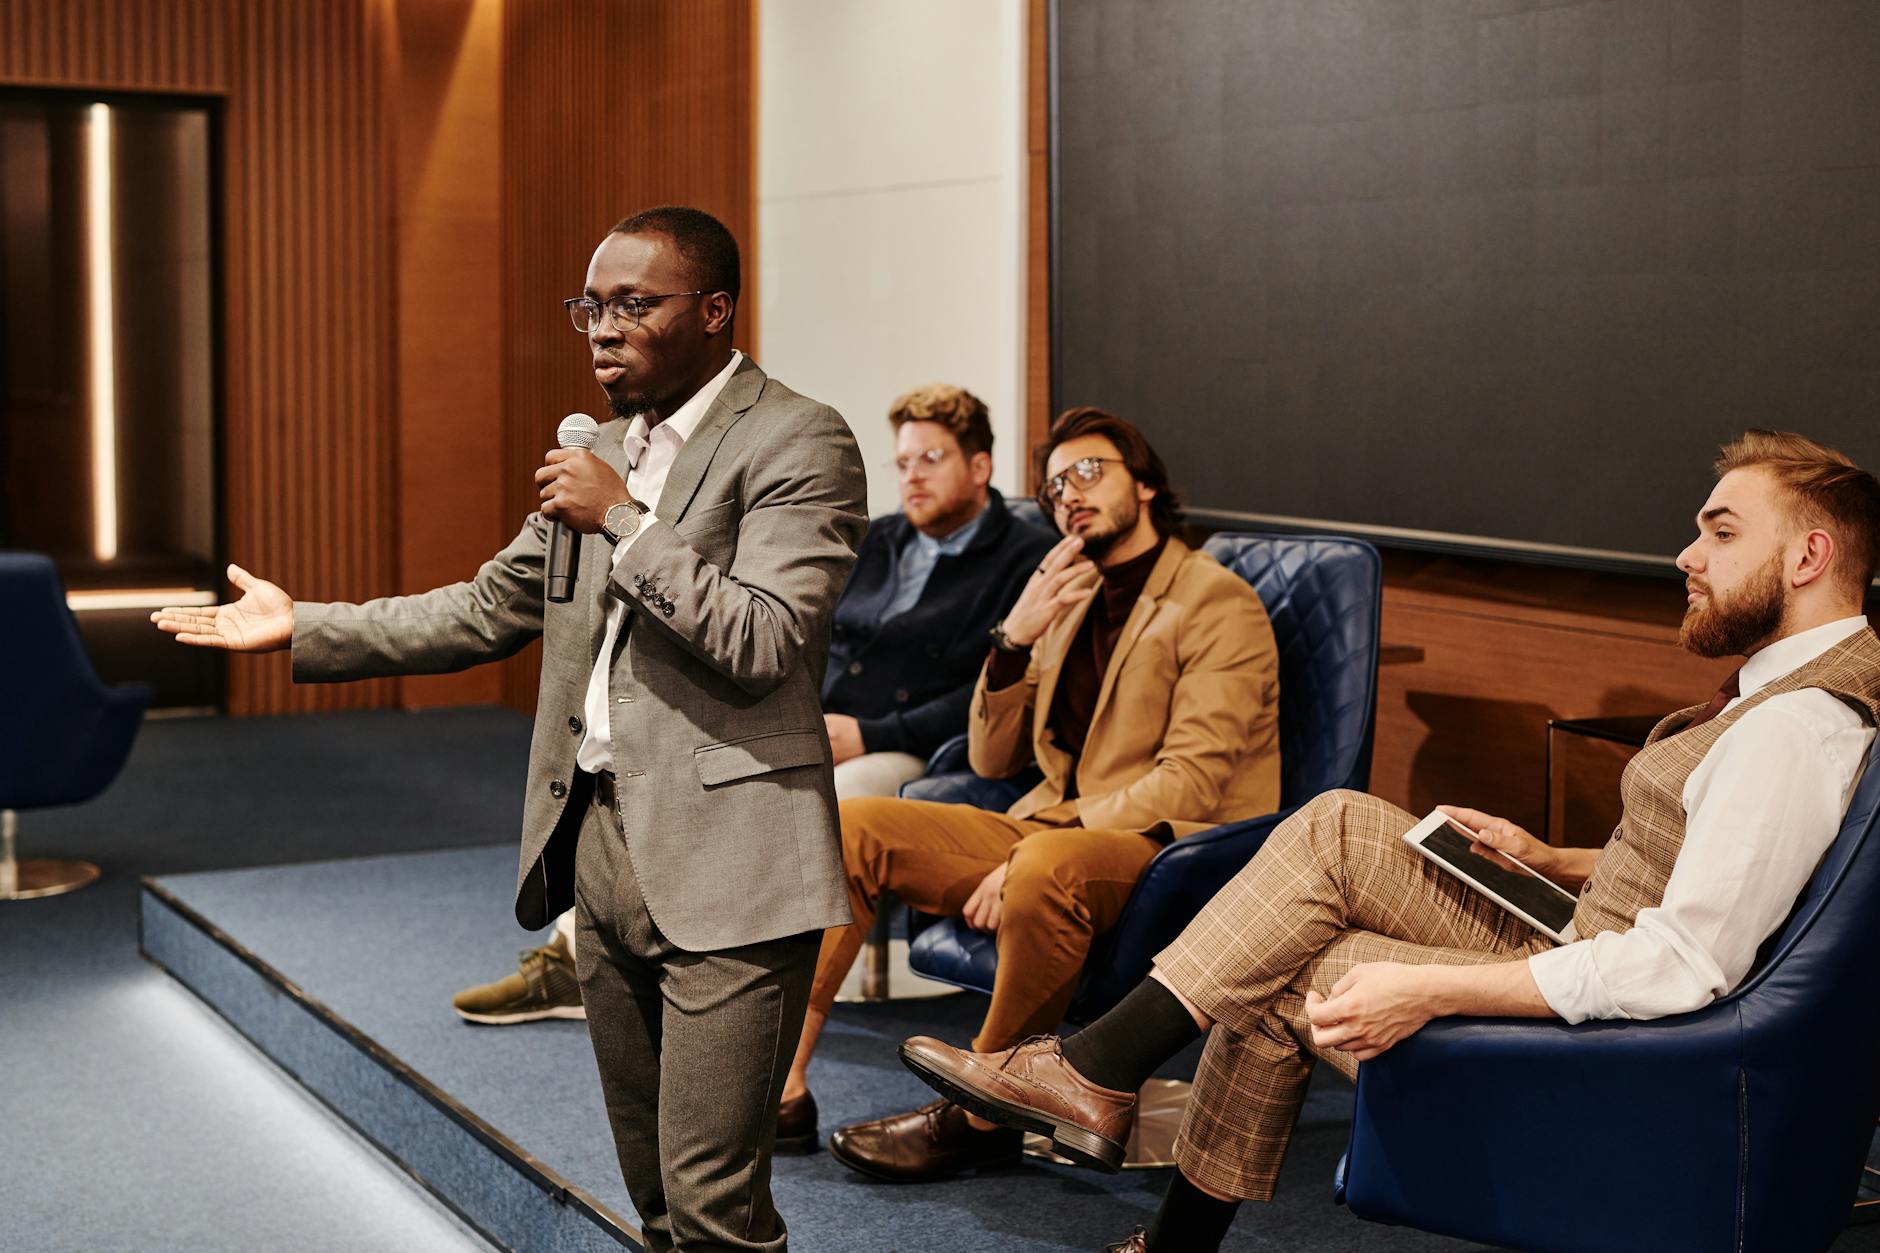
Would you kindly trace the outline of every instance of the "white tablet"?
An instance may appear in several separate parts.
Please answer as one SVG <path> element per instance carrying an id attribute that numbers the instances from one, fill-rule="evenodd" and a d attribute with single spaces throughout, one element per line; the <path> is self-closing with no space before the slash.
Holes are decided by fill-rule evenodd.
<path id="1" fill-rule="evenodd" d="M 1517 862 L 1518 870 L 1509 870 L 1469 850 L 1475 838 L 1469 829 L 1439 811 L 1434 811 L 1403 836 L 1406 842 L 1434 864 L 1480 892 L 1557 943 L 1570 943 L 1576 938 L 1572 923 L 1578 897 Z"/>

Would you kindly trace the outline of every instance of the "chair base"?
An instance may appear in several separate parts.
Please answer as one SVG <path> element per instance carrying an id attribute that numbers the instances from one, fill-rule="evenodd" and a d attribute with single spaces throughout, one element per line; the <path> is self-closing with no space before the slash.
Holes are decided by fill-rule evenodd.
<path id="1" fill-rule="evenodd" d="M 1190 1094 L 1191 1084 L 1184 1081 L 1151 1079 L 1140 1089 L 1138 1115 L 1127 1143 L 1122 1170 L 1166 1168 L 1174 1166 L 1173 1147 Z M 1029 1133 L 1025 1138 L 1024 1151 L 1028 1156 L 1067 1165 L 1073 1163 L 1053 1151 L 1048 1137 Z"/>
<path id="2" fill-rule="evenodd" d="M 12 884 L 0 875 L 0 901 L 30 899 L 58 895 L 88 886 L 100 879 L 101 871 L 97 865 L 85 861 L 62 859 L 21 859 L 14 863 L 16 870 Z"/>
<path id="3" fill-rule="evenodd" d="M 938 998 L 955 994 L 963 990 L 953 985 L 926 978 L 914 972 L 908 962 L 908 941 L 894 938 L 879 949 L 872 941 L 866 945 L 841 986 L 836 998 L 837 1003 L 850 1004 Z"/>

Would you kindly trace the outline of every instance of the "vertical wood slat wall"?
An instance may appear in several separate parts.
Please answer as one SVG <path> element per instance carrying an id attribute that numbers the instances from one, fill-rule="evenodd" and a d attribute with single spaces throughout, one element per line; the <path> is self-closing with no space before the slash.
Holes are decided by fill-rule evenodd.
<path id="1" fill-rule="evenodd" d="M 363 599 L 398 588 L 403 572 L 394 520 L 424 510 L 425 475 L 399 466 L 399 112 L 422 104 L 397 90 L 396 0 L 0 0 L 0 84 L 219 96 L 223 102 L 220 205 L 223 522 L 228 556 L 304 599 Z M 755 342 L 755 36 L 752 0 L 507 0 L 502 7 L 501 137 L 490 136 L 488 159 L 501 178 L 501 289 L 495 333 L 461 345 L 464 352 L 500 355 L 501 543 L 534 506 L 531 476 L 564 413 L 600 410 L 584 347 L 558 306 L 579 288 L 590 252 L 613 221 L 638 208 L 679 200 L 717 213 L 744 244 L 746 285 L 740 311 L 739 346 Z M 229 669 L 230 712 L 245 715 L 391 705 L 400 699 L 395 681 L 295 687 L 285 656 L 237 659 Z M 531 712 L 540 655 L 533 649 L 503 665 L 502 698 Z"/>
<path id="2" fill-rule="evenodd" d="M 755 20 L 752 0 L 627 0 L 601 5 L 584 0 L 534 0 L 506 5 L 504 38 L 503 269 L 505 472 L 510 516 L 518 523 L 538 504 L 531 479 L 565 414 L 582 411 L 604 420 L 603 398 L 592 376 L 587 343 L 570 325 L 559 302 L 580 292 L 591 252 L 614 223 L 637 209 L 678 201 L 703 209 L 723 220 L 742 245 L 743 292 L 738 311 L 738 343 L 748 353 L 756 337 Z M 504 664 L 504 701 L 521 710 L 535 709 L 540 649 L 535 645 Z"/>
<path id="3" fill-rule="evenodd" d="M 221 355 L 224 536 L 230 558 L 308 599 L 351 599 L 392 585 L 393 450 L 389 422 L 392 380 L 393 246 L 384 136 L 383 22 L 387 0 L 331 0 L 325 4 L 238 0 L 0 0 L 0 84 L 209 95 L 223 98 L 221 217 Z M 385 682 L 295 688 L 285 656 L 241 659 L 229 669 L 229 703 L 236 715 L 388 704 L 395 689 Z"/>

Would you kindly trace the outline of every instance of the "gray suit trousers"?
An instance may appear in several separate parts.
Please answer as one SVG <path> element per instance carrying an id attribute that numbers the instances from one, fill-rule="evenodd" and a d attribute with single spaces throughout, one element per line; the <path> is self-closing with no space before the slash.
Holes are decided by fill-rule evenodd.
<path id="1" fill-rule="evenodd" d="M 780 1253 L 786 1248 L 785 1225 L 769 1193 L 778 1100 L 801 1030 L 822 933 L 816 931 L 707 953 L 680 950 L 663 934 L 649 912 L 615 810 L 589 800 L 575 855 L 576 968 L 619 1160 L 649 1251 L 759 1250 Z M 591 793 L 590 776 L 577 775 L 577 789 Z"/>

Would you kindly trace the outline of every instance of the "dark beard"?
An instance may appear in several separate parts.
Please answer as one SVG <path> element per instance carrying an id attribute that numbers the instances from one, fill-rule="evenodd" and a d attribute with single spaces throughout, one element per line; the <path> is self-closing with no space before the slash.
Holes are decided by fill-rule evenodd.
<path id="1" fill-rule="evenodd" d="M 1680 628 L 1680 644 L 1697 655 L 1708 658 L 1744 655 L 1781 630 L 1786 604 L 1780 553 L 1749 577 L 1742 587 L 1725 599 L 1712 594 L 1708 608 L 1688 608 Z"/>
<path id="2" fill-rule="evenodd" d="M 629 394 L 619 398 L 609 395 L 607 399 L 607 406 L 613 417 L 624 420 L 630 420 L 635 417 L 648 412 L 653 408 L 653 400 L 649 396 Z"/>
<path id="3" fill-rule="evenodd" d="M 1131 507 L 1126 517 L 1113 518 L 1103 515 L 1103 521 L 1113 524 L 1107 532 L 1099 534 L 1085 534 L 1079 556 L 1094 561 L 1100 560 L 1124 536 L 1133 531 L 1140 513 L 1141 504 L 1132 498 L 1127 502 Z"/>

